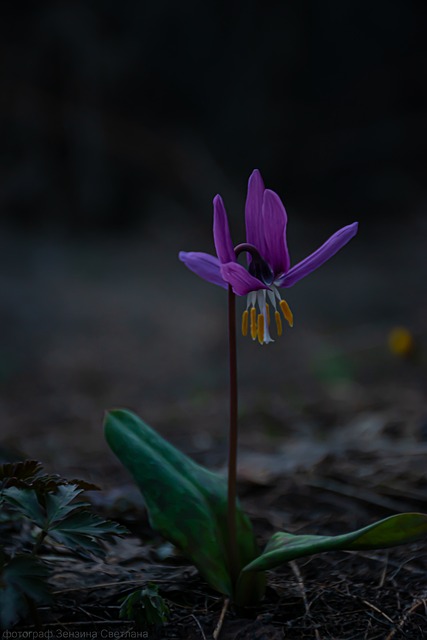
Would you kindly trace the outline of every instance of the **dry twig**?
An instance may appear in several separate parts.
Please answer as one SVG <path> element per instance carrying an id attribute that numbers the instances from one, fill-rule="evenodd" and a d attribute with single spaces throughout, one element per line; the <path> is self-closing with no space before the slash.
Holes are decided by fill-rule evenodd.
<path id="1" fill-rule="evenodd" d="M 424 596 L 414 601 L 410 608 L 406 610 L 397 625 L 395 623 L 394 629 L 390 632 L 385 640 L 392 640 L 396 634 L 396 633 L 400 632 L 410 616 L 422 605 L 427 609 L 427 594 L 424 594 Z"/>
<path id="2" fill-rule="evenodd" d="M 295 561 L 291 561 L 289 564 L 297 580 L 298 587 L 304 604 L 306 615 L 309 615 L 310 604 L 308 602 L 306 591 L 302 576 L 298 566 Z M 314 628 L 314 632 L 316 640 L 321 640 L 319 632 L 317 628 Z"/>
<path id="3" fill-rule="evenodd" d="M 206 636 L 202 627 L 199 621 L 195 615 L 193 614 L 191 614 L 191 616 L 195 621 L 201 633 L 203 640 L 207 640 Z"/>
<path id="4" fill-rule="evenodd" d="M 217 640 L 219 638 L 223 624 L 226 613 L 228 609 L 229 603 L 230 602 L 228 598 L 226 599 L 225 599 L 223 607 L 216 627 L 213 633 L 213 640 Z"/>

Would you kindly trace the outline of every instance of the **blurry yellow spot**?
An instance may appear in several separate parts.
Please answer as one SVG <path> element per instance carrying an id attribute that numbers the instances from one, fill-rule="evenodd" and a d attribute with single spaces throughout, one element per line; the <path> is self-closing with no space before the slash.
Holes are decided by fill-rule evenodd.
<path id="1" fill-rule="evenodd" d="M 281 317 L 278 311 L 276 309 L 275 313 L 275 317 L 277 332 L 278 336 L 281 336 L 282 334 L 282 324 Z"/>
<path id="2" fill-rule="evenodd" d="M 266 303 L 266 307 L 267 321 L 269 327 L 270 325 L 270 308 L 268 303 Z"/>
<path id="3" fill-rule="evenodd" d="M 249 314 L 247 309 L 243 312 L 242 319 L 242 332 L 243 336 L 247 336 L 248 332 L 248 318 Z"/>
<path id="4" fill-rule="evenodd" d="M 258 340 L 260 344 L 262 344 L 264 340 L 264 315 L 259 313 L 258 318 Z"/>
<path id="5" fill-rule="evenodd" d="M 293 327 L 293 315 L 291 310 L 287 302 L 286 301 L 282 299 L 279 304 L 283 314 L 288 323 L 290 327 Z"/>
<path id="6" fill-rule="evenodd" d="M 388 336 L 388 344 L 390 351 L 396 355 L 403 357 L 409 356 L 413 352 L 414 348 L 414 340 L 412 335 L 410 331 L 403 327 L 396 327 L 391 330 Z"/>
<path id="7" fill-rule="evenodd" d="M 256 315 L 256 311 L 255 307 L 251 307 L 250 314 L 250 324 L 251 336 L 253 340 L 255 340 L 257 336 L 257 328 Z"/>

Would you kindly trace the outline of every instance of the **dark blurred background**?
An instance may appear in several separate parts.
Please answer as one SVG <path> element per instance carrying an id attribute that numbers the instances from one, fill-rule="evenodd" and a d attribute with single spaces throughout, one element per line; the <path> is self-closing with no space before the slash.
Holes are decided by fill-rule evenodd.
<path id="1" fill-rule="evenodd" d="M 403 324 L 422 345 L 427 315 L 425 298 L 427 218 L 427 58 L 425 2 L 396 0 L 372 2 L 253 2 L 152 2 L 92 0 L 57 1 L 49 3 L 2 3 L 0 26 L 0 147 L 1 379 L 0 417 L 5 436 L 38 455 L 59 450 L 65 436 L 69 447 L 98 452 L 102 411 L 110 405 L 129 405 L 164 425 L 190 423 L 199 409 L 206 429 L 223 415 L 222 394 L 226 388 L 225 298 L 222 291 L 200 281 L 176 260 L 179 249 L 212 251 L 212 198 L 218 191 L 225 197 L 235 242 L 242 241 L 244 199 L 248 175 L 257 166 L 267 185 L 282 196 L 289 214 L 289 244 L 294 261 L 306 256 L 339 227 L 359 219 L 360 235 L 327 266 L 289 292 L 288 300 L 296 315 L 296 328 L 273 347 L 260 349 L 241 340 L 241 379 L 249 391 L 254 386 L 265 399 L 294 385 L 294 396 L 313 394 L 327 381 L 358 385 L 381 376 L 375 366 L 359 376 L 361 353 L 390 369 L 392 358 L 386 348 L 389 329 Z M 87 444 L 87 427 L 92 427 L 93 443 Z M 255 396 L 243 393 L 242 407 Z"/>
<path id="2" fill-rule="evenodd" d="M 4 218 L 15 225 L 62 228 L 79 233 L 110 228 L 124 230 L 143 223 L 149 215 L 149 202 L 159 194 L 181 204 L 189 218 L 204 213 L 213 193 L 242 187 L 253 167 L 260 167 L 269 183 L 308 215 L 347 216 L 354 213 L 366 220 L 404 216 L 425 205 L 427 62 L 424 3 L 393 0 L 374 2 L 157 2 L 77 0 L 71 2 L 33 3 L 32 11 L 12 2 L 3 3 L 1 27 L 1 120 L 2 156 L 1 205 Z"/>

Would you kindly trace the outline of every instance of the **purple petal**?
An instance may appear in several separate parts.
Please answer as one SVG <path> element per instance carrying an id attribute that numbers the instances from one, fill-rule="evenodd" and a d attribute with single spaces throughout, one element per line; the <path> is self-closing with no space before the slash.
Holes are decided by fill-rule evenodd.
<path id="1" fill-rule="evenodd" d="M 261 289 L 269 289 L 269 287 L 249 273 L 243 266 L 236 262 L 231 262 L 221 266 L 221 272 L 223 277 L 232 287 L 235 294 L 242 296 L 248 294 L 249 292 Z"/>
<path id="2" fill-rule="evenodd" d="M 265 248 L 262 213 L 262 208 L 263 196 L 265 188 L 260 172 L 258 170 L 254 170 L 249 178 L 247 196 L 245 208 L 246 236 L 247 242 L 254 245 L 263 256 Z"/>
<path id="3" fill-rule="evenodd" d="M 216 195 L 213 201 L 214 209 L 214 219 L 213 232 L 216 251 L 219 259 L 221 263 L 233 262 L 237 260 L 231 238 L 227 216 L 223 201 L 220 195 Z"/>
<path id="4" fill-rule="evenodd" d="M 219 286 L 227 289 L 228 285 L 221 275 L 220 263 L 218 258 L 206 253 L 200 252 L 185 252 L 181 251 L 179 254 L 179 259 L 192 271 L 205 280 Z"/>
<path id="5" fill-rule="evenodd" d="M 290 259 L 287 247 L 286 236 L 287 214 L 285 208 L 278 195 L 267 188 L 264 193 L 263 200 L 263 221 L 266 253 L 265 258 L 272 269 L 275 275 L 285 273 L 289 270 L 290 264 Z"/>
<path id="6" fill-rule="evenodd" d="M 288 272 L 277 284 L 283 287 L 290 287 L 300 280 L 308 275 L 327 261 L 335 254 L 356 235 L 358 227 L 358 223 L 356 222 L 341 229 L 334 234 L 319 248 L 313 253 L 299 263 L 292 267 Z"/>

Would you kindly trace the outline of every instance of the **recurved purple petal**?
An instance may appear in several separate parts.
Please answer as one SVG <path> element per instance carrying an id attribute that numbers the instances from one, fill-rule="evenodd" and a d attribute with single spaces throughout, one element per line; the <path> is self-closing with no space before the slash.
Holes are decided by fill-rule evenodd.
<path id="1" fill-rule="evenodd" d="M 263 181 L 260 173 L 257 169 L 252 172 L 248 182 L 248 188 L 245 209 L 246 237 L 248 243 L 253 244 L 259 251 L 263 255 L 265 247 L 264 238 L 262 214 L 262 209 L 263 197 L 265 189 Z"/>
<path id="2" fill-rule="evenodd" d="M 219 259 L 221 263 L 226 263 L 236 261 L 236 257 L 231 238 L 227 216 L 223 201 L 220 195 L 216 195 L 213 201 L 214 211 L 214 219 L 213 232 L 216 251 Z"/>
<path id="3" fill-rule="evenodd" d="M 234 293 L 241 296 L 246 295 L 252 291 L 256 291 L 262 289 L 268 289 L 269 287 L 249 273 L 243 266 L 236 262 L 230 262 L 221 266 L 221 272 L 224 280 L 232 286 Z"/>
<path id="4" fill-rule="evenodd" d="M 219 259 L 209 254 L 201 252 L 187 252 L 181 251 L 179 254 L 179 259 L 192 271 L 205 280 L 219 286 L 228 289 L 228 284 L 223 278 L 221 274 L 220 263 Z"/>
<path id="5" fill-rule="evenodd" d="M 288 272 L 277 284 L 282 287 L 290 287 L 300 280 L 305 277 L 318 268 L 334 255 L 356 235 L 359 223 L 355 222 L 341 229 L 334 234 L 319 248 L 313 253 L 291 268 Z"/>
<path id="6" fill-rule="evenodd" d="M 263 221 L 266 253 L 264 257 L 272 269 L 275 275 L 285 273 L 289 270 L 290 264 L 290 260 L 286 238 L 287 214 L 285 208 L 278 195 L 273 191 L 268 189 L 264 191 L 263 202 Z"/>

